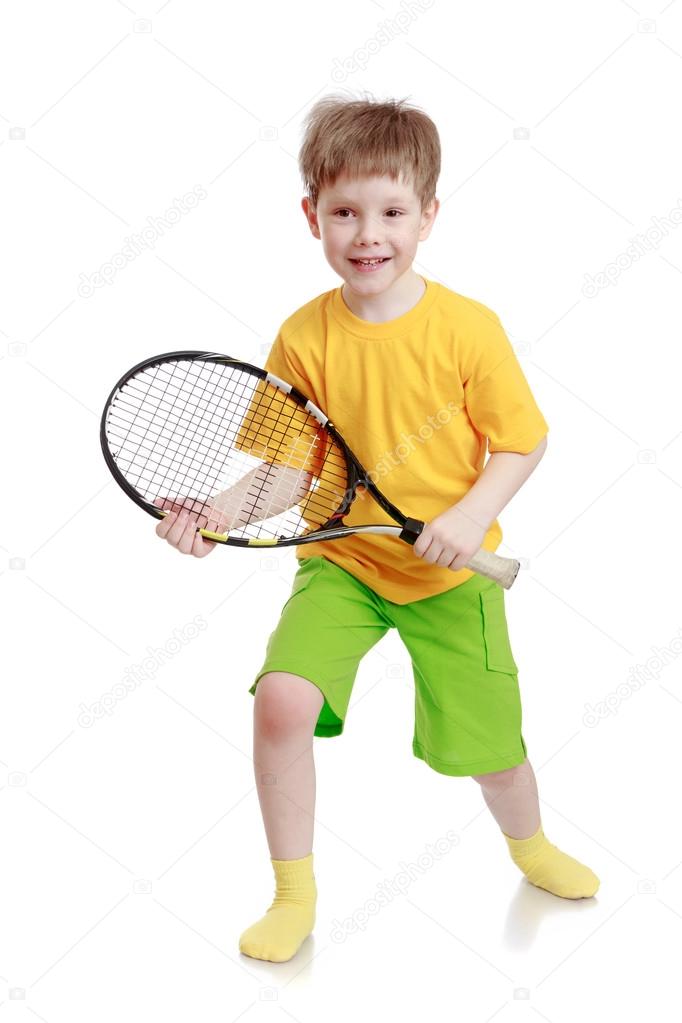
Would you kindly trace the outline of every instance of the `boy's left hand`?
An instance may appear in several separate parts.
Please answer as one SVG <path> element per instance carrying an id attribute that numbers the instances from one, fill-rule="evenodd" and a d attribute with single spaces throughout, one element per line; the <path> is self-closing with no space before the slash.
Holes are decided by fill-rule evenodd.
<path id="1" fill-rule="evenodd" d="M 455 505 L 426 524 L 413 547 L 415 554 L 430 563 L 456 571 L 464 568 L 472 556 L 481 548 L 487 529 L 480 526 Z"/>

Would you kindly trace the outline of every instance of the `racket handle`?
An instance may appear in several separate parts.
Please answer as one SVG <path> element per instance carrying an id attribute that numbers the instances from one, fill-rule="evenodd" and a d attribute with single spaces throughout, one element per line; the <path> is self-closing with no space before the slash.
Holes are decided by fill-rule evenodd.
<path id="1" fill-rule="evenodd" d="M 465 567 L 500 584 L 503 588 L 508 589 L 512 586 L 520 567 L 520 562 L 515 559 L 506 558 L 482 548 L 471 559 Z M 423 521 L 407 517 L 399 537 L 413 545 L 425 526 Z"/>
<path id="2" fill-rule="evenodd" d="M 509 589 L 516 578 L 520 567 L 520 561 L 504 557 L 482 548 L 470 559 L 466 567 L 498 583 L 505 589 Z"/>

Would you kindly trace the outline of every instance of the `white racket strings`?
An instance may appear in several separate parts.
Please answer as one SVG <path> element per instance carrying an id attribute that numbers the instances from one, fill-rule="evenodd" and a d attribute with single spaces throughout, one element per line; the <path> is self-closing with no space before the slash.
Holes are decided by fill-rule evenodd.
<path id="1" fill-rule="evenodd" d="M 207 520 L 213 508 L 230 503 L 226 492 L 232 488 L 241 502 L 236 522 L 230 521 L 229 535 L 257 539 L 295 538 L 319 528 L 341 505 L 349 487 L 346 457 L 328 432 L 295 400 L 270 383 L 239 366 L 217 362 L 182 358 L 144 368 L 122 385 L 112 401 L 106 421 L 107 442 L 120 472 L 145 500 L 179 504 Z M 297 494 L 299 499 L 289 508 L 283 506 Z"/>

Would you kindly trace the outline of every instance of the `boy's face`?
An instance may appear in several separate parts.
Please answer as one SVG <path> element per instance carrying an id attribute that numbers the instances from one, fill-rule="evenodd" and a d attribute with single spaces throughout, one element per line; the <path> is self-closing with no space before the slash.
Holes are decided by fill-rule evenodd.
<path id="1" fill-rule="evenodd" d="M 307 198 L 302 199 L 302 206 L 313 235 L 322 241 L 325 257 L 331 266 L 353 291 L 369 297 L 386 291 L 411 268 L 419 242 L 428 237 L 439 207 L 437 198 L 423 211 L 411 183 L 401 179 L 398 183 L 386 175 L 351 179 L 343 175 L 331 186 L 321 189 L 316 210 L 312 209 Z M 373 268 L 360 265 L 359 260 L 384 260 Z"/>

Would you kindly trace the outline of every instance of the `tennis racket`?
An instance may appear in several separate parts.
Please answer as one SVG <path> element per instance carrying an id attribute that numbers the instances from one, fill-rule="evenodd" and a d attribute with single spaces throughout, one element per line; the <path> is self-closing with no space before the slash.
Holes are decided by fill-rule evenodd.
<path id="1" fill-rule="evenodd" d="M 100 437 L 104 458 L 115 480 L 130 498 L 152 516 L 161 519 L 171 510 L 186 509 L 196 516 L 201 535 L 215 542 L 242 547 L 280 547 L 365 533 L 393 535 L 413 545 L 426 523 L 405 515 L 379 489 L 327 416 L 298 389 L 259 367 L 217 353 L 180 350 L 150 358 L 131 368 L 117 383 L 108 398 L 101 419 Z M 519 569 L 519 562 L 480 548 L 465 567 L 510 589 Z M 344 523 L 361 486 L 397 525 Z"/>

